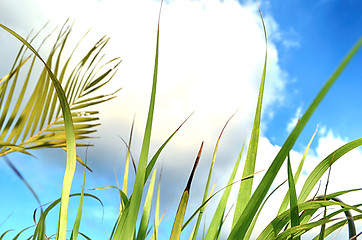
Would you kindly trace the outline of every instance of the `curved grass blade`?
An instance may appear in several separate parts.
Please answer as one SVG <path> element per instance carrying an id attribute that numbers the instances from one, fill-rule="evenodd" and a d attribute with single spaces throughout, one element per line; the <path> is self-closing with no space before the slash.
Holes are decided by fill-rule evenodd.
<path id="1" fill-rule="evenodd" d="M 69 198 L 70 190 L 75 169 L 76 163 L 76 148 L 75 137 L 72 119 L 69 106 L 64 92 L 61 86 L 56 77 L 46 63 L 41 57 L 38 53 L 27 41 L 10 29 L 1 24 L 0 23 L 0 27 L 7 31 L 19 40 L 29 48 L 41 61 L 44 65 L 50 77 L 55 88 L 62 108 L 65 124 L 66 139 L 67 151 L 67 161 L 66 168 L 64 176 L 63 184 L 62 195 L 61 207 L 59 217 L 59 221 L 57 233 L 57 239 L 65 240 L 66 238 L 67 221 Z"/>
<path id="2" fill-rule="evenodd" d="M 17 240 L 22 233 L 31 228 L 35 226 L 31 226 L 26 228 L 25 228 L 18 233 L 13 239 L 13 240 Z"/>
<path id="3" fill-rule="evenodd" d="M 232 229 L 228 239 L 239 239 L 244 237 L 246 232 L 249 227 L 253 217 L 254 216 L 268 191 L 274 179 L 278 173 L 288 153 L 291 149 L 299 136 L 304 127 L 315 110 L 320 103 L 323 99 L 335 81 L 356 53 L 362 46 L 362 37 L 359 40 L 349 53 L 347 55 L 318 94 L 301 119 L 289 136 L 278 153 L 271 165 L 258 186 L 252 196 L 245 209 L 241 215 L 237 222 Z"/>
<path id="4" fill-rule="evenodd" d="M 160 15 L 159 15 L 157 33 L 156 47 L 155 60 L 153 80 L 151 96 L 148 115 L 144 136 L 143 141 L 142 147 L 137 170 L 134 186 L 130 200 L 117 224 L 113 238 L 114 239 L 132 239 L 134 235 L 135 228 L 139 210 L 141 202 L 144 185 L 145 181 L 145 177 L 147 164 L 152 126 L 154 109 L 156 92 L 157 81 L 158 65 L 159 41 L 159 29 Z M 161 15 L 162 1 L 161 2 L 160 10 L 159 14 Z"/>
<path id="5" fill-rule="evenodd" d="M 32 239 L 44 240 L 45 236 L 45 221 L 47 216 L 50 211 L 60 203 L 61 203 L 61 197 L 53 202 L 45 209 L 43 213 L 41 213 L 38 223 L 37 223 L 35 231 Z M 104 207 L 102 201 L 97 197 L 93 195 L 86 193 L 84 193 L 84 196 L 89 197 L 91 197 L 98 201 L 101 205 L 103 207 Z M 80 196 L 81 194 L 82 193 L 78 193 L 74 194 L 72 194 L 68 197 Z"/>
<path id="6" fill-rule="evenodd" d="M 348 218 L 347 220 L 343 220 L 335 224 L 334 224 L 326 229 L 325 231 L 325 235 L 326 237 L 333 233 L 335 231 L 341 228 L 347 224 Z M 353 219 L 354 221 L 358 220 L 361 220 L 362 218 L 362 214 L 354 216 L 353 215 Z M 319 237 L 319 235 L 315 237 L 314 236 L 313 240 L 317 240 Z M 354 235 L 354 237 L 357 237 L 357 235 Z"/>
<path id="7" fill-rule="evenodd" d="M 318 209 L 330 206 L 336 206 L 338 205 L 344 208 L 343 210 L 346 211 L 351 209 L 360 213 L 362 213 L 362 211 L 356 207 L 332 200 L 336 197 L 350 192 L 361 190 L 359 189 L 352 189 L 354 190 L 343 191 L 332 194 L 325 196 L 326 200 L 324 200 L 324 195 L 322 200 L 313 200 L 299 204 L 298 207 L 298 211 L 303 213 L 300 218 L 300 223 L 304 225 L 308 223 L 308 222 L 311 217 Z M 274 239 L 290 220 L 290 212 L 291 211 L 287 210 L 277 216 L 263 231 L 258 238 L 258 239 L 262 240 L 267 239 Z M 333 215 L 329 216 L 333 218 Z M 319 222 L 322 224 L 324 222 Z"/>
<path id="8" fill-rule="evenodd" d="M 14 230 L 12 229 L 10 229 L 6 231 L 0 236 L 0 240 L 2 240 L 6 234 Z"/>
<path id="9" fill-rule="evenodd" d="M 306 148 L 300 163 L 296 172 L 294 176 L 294 181 L 296 185 L 298 180 L 298 179 L 304 164 L 305 160 L 306 157 L 309 150 L 311 144 L 317 132 L 317 129 L 316 129 Z M 286 210 L 288 204 L 290 199 L 289 190 L 289 188 L 279 209 L 278 214 Z"/>
<path id="10" fill-rule="evenodd" d="M 203 147 L 204 142 L 202 142 L 192 170 L 185 189 L 181 198 L 176 215 L 171 233 L 170 240 L 179 240 L 182 228 L 183 221 L 188 201 L 192 180 L 200 159 Z"/>
<path id="11" fill-rule="evenodd" d="M 305 201 L 312 190 L 319 180 L 328 169 L 328 168 L 345 154 L 354 149 L 362 145 L 362 138 L 359 138 L 344 145 L 339 148 L 330 154 L 322 161 L 318 164 L 308 177 L 304 184 L 298 199 L 298 203 Z"/>

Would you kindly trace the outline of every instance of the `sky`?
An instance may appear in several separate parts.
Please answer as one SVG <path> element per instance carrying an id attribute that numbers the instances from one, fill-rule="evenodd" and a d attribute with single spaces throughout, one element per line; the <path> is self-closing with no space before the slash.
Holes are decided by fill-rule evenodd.
<path id="1" fill-rule="evenodd" d="M 260 18 L 256 2 L 227 0 L 189 1 L 174 0 L 165 2 L 162 9 L 160 28 L 159 74 L 151 148 L 151 156 L 162 143 L 191 113 L 195 112 L 162 153 L 159 160 L 158 171 L 162 168 L 161 199 L 161 212 L 166 211 L 160 230 L 161 239 L 168 238 L 179 201 L 201 142 L 205 140 L 205 147 L 192 187 L 188 215 L 199 206 L 207 174 L 216 140 L 222 128 L 230 116 L 238 110 L 225 131 L 220 144 L 212 181 L 216 182 L 216 190 L 225 186 L 241 147 L 245 135 L 252 121 L 265 57 L 265 42 Z M 132 152 L 136 160 L 139 155 L 146 118 L 152 81 L 159 1 L 74 0 L 70 1 L 21 0 L 16 2 L 8 0 L 0 0 L 0 22 L 26 37 L 32 29 L 38 30 L 49 20 L 48 30 L 64 23 L 67 17 L 74 21 L 73 39 L 79 39 L 87 30 L 92 28 L 86 42 L 89 46 L 105 34 L 111 38 L 106 53 L 109 58 L 118 57 L 122 59 L 118 73 L 105 91 L 122 87 L 117 98 L 98 107 L 102 124 L 98 129 L 97 138 L 90 142 L 96 146 L 88 149 L 87 159 L 94 172 L 87 175 L 86 188 L 92 188 L 115 185 L 114 164 L 119 180 L 123 177 L 126 149 L 120 138 L 128 139 L 132 121 L 135 116 L 135 131 Z M 261 128 L 256 170 L 267 168 L 296 123 L 321 88 L 349 50 L 361 35 L 362 2 L 353 0 L 287 1 L 259 1 L 268 33 L 268 59 Z M 362 127 L 359 120 L 362 116 L 360 93 L 362 89 L 362 53 L 358 53 L 337 81 L 310 120 L 293 149 L 291 159 L 295 170 L 309 140 L 318 126 L 318 132 L 311 146 L 301 178 L 301 183 L 318 163 L 330 153 L 347 142 L 361 137 Z M 7 156 L 34 188 L 43 204 L 59 198 L 65 163 L 65 155 L 62 151 L 52 149 L 32 151 L 37 158 L 16 154 Z M 0 166 L 0 189 L 6 195 L 0 199 L 0 232 L 15 228 L 15 232 L 32 225 L 32 214 L 38 204 L 30 192 L 2 160 Z M 93 239 L 102 239 L 110 234 L 118 213 L 119 199 L 116 191 L 110 190 L 91 191 L 101 199 L 105 207 L 90 198 L 85 201 L 85 213 L 81 227 Z M 328 188 L 330 192 L 361 187 L 360 175 L 362 152 L 360 147 L 339 160 L 331 170 L 331 179 Z M 20 45 L 4 31 L 0 31 L 0 76 L 7 74 Z M 82 167 L 78 166 L 73 185 L 72 192 L 79 192 L 82 176 Z M 281 173 L 274 182 L 274 187 L 285 179 L 287 169 L 282 166 Z M 361 193 L 341 198 L 351 204 L 362 197 Z M 271 220 L 275 212 L 266 209 L 262 217 Z M 262 221 L 255 230 L 257 234 L 268 221 Z M 47 231 L 55 234 L 55 224 L 49 224 Z M 50 223 L 57 220 L 55 211 L 49 218 Z M 276 202 L 284 196 L 282 192 L 272 201 Z M 72 200 L 73 207 L 77 208 L 78 200 Z M 233 191 L 230 198 L 236 198 L 237 192 Z M 80 149 L 78 154 L 85 156 L 85 151 Z M 255 177 L 256 182 L 261 179 L 262 174 Z M 342 236 L 335 239 L 346 239 Z"/>

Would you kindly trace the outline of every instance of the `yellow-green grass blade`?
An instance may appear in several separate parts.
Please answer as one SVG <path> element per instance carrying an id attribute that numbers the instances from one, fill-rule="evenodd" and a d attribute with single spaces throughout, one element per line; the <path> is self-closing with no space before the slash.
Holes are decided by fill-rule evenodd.
<path id="1" fill-rule="evenodd" d="M 324 213 L 324 217 L 325 219 L 329 219 L 341 212 L 344 212 L 346 216 L 348 225 L 349 234 L 349 238 L 352 239 L 356 234 L 356 230 L 354 220 L 352 215 L 350 211 L 342 206 L 342 209 L 338 211 L 333 212 L 332 214 L 326 215 L 326 207 Z M 320 238 L 324 238 L 325 236 L 325 225 L 322 225 L 322 227 L 321 232 L 319 236 Z M 334 201 L 343 203 L 340 199 L 336 197 L 331 197 L 333 198 L 329 198 L 329 199 Z M 325 196 L 321 196 L 321 197 L 317 199 L 324 199 L 325 201 Z M 357 205 L 352 207 L 354 207 L 361 206 L 362 204 Z"/>
<path id="2" fill-rule="evenodd" d="M 222 219 L 224 214 L 227 202 L 231 191 L 231 187 L 225 189 L 221 199 L 220 200 L 208 229 L 207 233 L 205 237 L 206 240 L 210 239 L 215 239 L 217 236 L 219 229 L 220 224 L 222 223 Z M 229 178 L 228 185 L 232 184 L 235 178 L 240 162 L 244 149 L 245 142 L 245 138 L 240 152 L 235 164 L 232 172 Z M 254 177 L 241 181 L 241 183 L 249 180 Z M 245 177 L 247 176 L 242 176 Z"/>
<path id="3" fill-rule="evenodd" d="M 90 189 L 88 190 L 95 190 L 93 191 L 97 190 L 112 189 L 117 189 L 120 195 L 122 203 L 120 204 L 127 205 L 129 201 L 129 200 L 125 192 L 122 191 L 119 187 L 115 186 L 104 186 L 106 187 L 102 187 Z"/>
<path id="4" fill-rule="evenodd" d="M 181 232 L 185 213 L 187 206 L 192 181 L 201 156 L 202 151 L 204 142 L 202 142 L 198 153 L 192 170 L 186 186 L 181 198 L 176 215 L 171 233 L 170 238 L 170 240 L 176 240 L 180 239 Z"/>
<path id="5" fill-rule="evenodd" d="M 255 172 L 255 165 L 258 146 L 259 134 L 260 123 L 262 106 L 263 95 L 265 82 L 267 61 L 267 35 L 265 26 L 262 14 L 259 8 L 260 17 L 262 22 L 264 33 L 266 49 L 265 54 L 264 64 L 262 76 L 260 86 L 257 104 L 254 120 L 250 141 L 246 159 L 244 164 L 243 177 L 247 176 Z M 240 186 L 234 214 L 233 223 L 234 227 L 249 200 L 251 195 L 253 182 L 253 177 L 251 179 L 241 182 Z"/>
<path id="6" fill-rule="evenodd" d="M 70 240 L 77 240 L 78 234 L 79 234 L 79 230 L 82 214 L 83 206 L 84 192 L 85 186 L 86 172 L 87 168 L 85 163 L 84 171 L 82 187 L 82 191 L 81 189 L 79 204 L 77 214 L 73 228 Z M 86 155 L 85 161 L 87 161 L 87 157 Z M 87 152 L 86 153 L 87 155 Z"/>
<path id="7" fill-rule="evenodd" d="M 191 113 L 181 124 L 167 139 L 156 152 L 153 156 L 148 164 L 146 170 L 144 183 L 145 181 L 145 184 L 153 168 L 156 163 L 159 156 L 164 148 L 173 137 L 185 123 L 192 115 L 194 113 Z"/>
<path id="8" fill-rule="evenodd" d="M 228 239 L 239 239 L 244 237 L 249 227 L 253 217 L 258 209 L 280 169 L 285 160 L 288 153 L 291 149 L 308 121 L 333 84 L 353 57 L 362 46 L 362 37 L 359 40 L 343 60 L 341 64 L 337 68 L 330 78 L 322 88 L 311 104 L 285 142 L 259 184 L 241 215 L 232 229 Z"/>
<path id="9" fill-rule="evenodd" d="M 144 206 L 140 224 L 136 240 L 143 240 L 146 238 L 147 234 L 147 230 L 149 221 L 153 194 L 156 176 L 156 168 L 153 172 L 148 190 Z"/>
<path id="10" fill-rule="evenodd" d="M 298 199 L 298 203 L 305 201 L 312 190 L 319 180 L 328 169 L 328 168 L 345 154 L 354 149 L 362 145 L 362 138 L 359 138 L 344 145 L 339 148 L 326 157 L 325 159 L 318 164 L 308 177 L 305 182 L 302 189 Z"/>
<path id="11" fill-rule="evenodd" d="M 297 198 L 296 191 L 295 187 L 293 174 L 291 166 L 290 157 L 290 156 L 288 153 L 287 163 L 289 192 L 290 200 L 290 211 L 291 227 L 294 227 L 299 225 L 300 224 L 299 219 L 299 215 Z M 294 237 L 292 236 L 291 235 L 290 240 L 300 240 L 300 237 L 298 236 Z"/>
<path id="12" fill-rule="evenodd" d="M 128 182 L 129 170 L 130 160 L 131 146 L 133 133 L 135 118 L 134 116 L 132 123 L 130 132 L 129 141 L 127 148 L 127 152 L 126 159 L 125 167 L 123 180 L 122 191 L 127 194 Z"/>
<path id="13" fill-rule="evenodd" d="M 29 226 L 31 227 L 27 227 L 22 230 L 15 236 L 14 236 L 13 240 L 17 240 L 20 236 L 22 233 L 31 228 L 35 226 Z"/>
<path id="14" fill-rule="evenodd" d="M 270 197 L 288 180 L 285 180 L 284 182 L 280 184 L 267 196 L 259 209 L 257 213 L 253 219 L 253 220 L 244 238 L 244 239 L 248 239 L 247 240 L 251 238 L 251 235 L 253 231 L 259 216 L 264 206 Z"/>
<path id="15" fill-rule="evenodd" d="M 232 118 L 235 114 L 233 114 L 227 121 L 222 129 L 220 134 L 218 138 L 215 146 L 213 155 L 211 163 L 209 170 L 208 177 L 207 179 L 203 197 L 202 202 L 205 202 L 208 196 L 209 186 L 213 169 L 215 163 L 216 155 L 219 143 L 222 135 L 227 125 Z M 204 208 L 200 209 L 200 210 L 195 226 L 193 231 L 193 235 L 192 239 L 195 240 L 196 238 L 200 223 L 203 215 L 204 209 L 206 206 L 205 204 Z"/>
<path id="16" fill-rule="evenodd" d="M 10 229 L 6 231 L 0 236 L 0 240 L 2 240 L 5 236 L 6 234 L 12 231 L 15 231 L 12 229 Z"/>
<path id="17" fill-rule="evenodd" d="M 39 220 L 36 225 L 36 228 L 33 235 L 33 239 L 44 240 L 45 236 L 45 221 L 47 216 L 51 210 L 55 207 L 61 202 L 61 197 L 50 204 L 41 214 Z M 91 194 L 85 193 L 84 192 L 84 196 L 93 198 L 99 202 L 101 204 L 102 208 L 104 208 L 103 203 L 99 198 Z M 79 196 L 82 194 L 80 193 L 75 193 L 77 194 L 72 194 L 68 197 L 72 197 Z"/>
<path id="18" fill-rule="evenodd" d="M 159 41 L 159 26 L 160 16 L 159 16 L 157 32 L 156 48 L 154 70 L 152 89 L 147 121 L 139 160 L 132 196 L 118 224 L 114 235 L 114 239 L 132 239 L 134 233 L 139 210 L 141 202 L 145 179 L 148 155 L 149 151 L 150 141 L 152 126 L 156 92 L 157 81 L 158 65 Z M 162 1 L 161 6 L 162 8 Z M 161 8 L 160 13 L 161 15 Z"/>
<path id="19" fill-rule="evenodd" d="M 346 219 L 332 225 L 325 230 L 325 235 L 326 237 L 333 233 L 335 231 L 342 228 L 343 227 L 347 224 L 348 219 Z M 362 219 L 362 214 L 358 215 L 353 216 L 353 220 L 355 221 L 360 220 Z M 313 240 L 317 240 L 319 237 L 319 235 L 315 237 L 314 236 Z"/>
<path id="20" fill-rule="evenodd" d="M 67 150 L 67 161 L 66 168 L 64 176 L 62 192 L 62 197 L 57 234 L 57 239 L 64 240 L 66 239 L 67 220 L 69 199 L 70 190 L 71 186 L 76 165 L 76 149 L 75 136 L 73 126 L 72 119 L 69 106 L 67 102 L 65 94 L 61 86 L 56 77 L 52 72 L 50 68 L 37 52 L 27 41 L 10 29 L 1 24 L 0 23 L 0 27 L 7 31 L 19 40 L 29 48 L 42 62 L 46 68 L 58 95 L 60 103 L 62 107 L 63 115 L 64 116 L 66 129 L 65 130 L 66 134 Z"/>
<path id="21" fill-rule="evenodd" d="M 294 236 L 298 237 L 312 229 L 317 227 L 323 224 L 329 223 L 336 220 L 325 219 L 324 219 L 314 222 L 296 226 L 288 229 L 284 231 L 273 239 L 278 240 L 283 240 L 287 239 L 292 236 Z"/>
<path id="22" fill-rule="evenodd" d="M 157 194 L 156 205 L 155 209 L 154 220 L 153 233 L 151 237 L 151 240 L 157 240 L 158 238 L 158 231 L 159 225 L 161 221 L 161 219 L 159 217 L 160 199 L 161 180 L 161 173 L 159 176 L 158 187 Z M 161 172 L 162 174 L 162 170 L 161 168 Z"/>
<path id="23" fill-rule="evenodd" d="M 303 168 L 304 163 L 308 152 L 311 144 L 317 132 L 317 129 L 316 129 L 306 148 L 299 165 L 297 170 L 294 176 L 294 181 L 296 185 L 297 183 L 299 176 Z M 279 209 L 278 214 L 286 210 L 288 204 L 290 199 L 289 190 L 289 188 Z"/>
<path id="24" fill-rule="evenodd" d="M 207 203 L 216 195 L 222 191 L 234 185 L 235 184 L 250 178 L 253 177 L 254 177 L 254 175 L 259 173 L 261 172 L 257 172 L 257 173 L 252 174 L 239 180 L 232 183 L 231 184 L 224 187 L 215 192 L 216 193 L 210 194 L 210 196 L 200 205 L 183 225 L 182 228 L 182 230 L 190 223 L 195 216 L 199 213 L 202 208 L 204 208 Z M 204 233 L 203 236 L 205 235 Z M 205 229 L 205 226 L 204 227 Z"/>
<path id="25" fill-rule="evenodd" d="M 318 209 L 323 208 L 329 206 L 334 206 L 338 205 L 342 207 L 346 210 L 352 209 L 356 211 L 361 213 L 362 211 L 356 207 L 352 206 L 339 202 L 333 201 L 329 201 L 333 195 L 327 195 L 325 198 L 329 200 L 315 200 L 302 203 L 298 205 L 298 211 L 303 213 L 301 216 L 300 224 L 307 224 L 311 217 Z M 258 239 L 262 240 L 266 239 L 270 239 L 276 237 L 285 226 L 287 224 L 290 222 L 290 212 L 291 211 L 287 210 L 277 216 L 263 231 L 259 236 Z M 334 195 L 339 194 L 340 195 L 349 192 L 347 191 L 343 192 L 335 193 Z"/>

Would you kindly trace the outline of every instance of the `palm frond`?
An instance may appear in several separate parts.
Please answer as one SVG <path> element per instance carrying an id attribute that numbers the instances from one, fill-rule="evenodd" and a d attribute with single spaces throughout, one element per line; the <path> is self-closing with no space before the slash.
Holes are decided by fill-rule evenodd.
<path id="1" fill-rule="evenodd" d="M 45 68 L 37 72 L 35 55 L 28 53 L 26 48 L 21 47 L 9 73 L 0 79 L 0 156 L 16 151 L 26 153 L 28 149 L 50 148 L 66 148 L 64 121 L 61 110 L 55 90 L 51 83 L 50 76 Z M 99 112 L 89 108 L 114 98 L 119 90 L 106 94 L 101 94 L 99 90 L 107 84 L 114 76 L 121 61 L 118 57 L 105 62 L 103 51 L 110 38 L 103 37 L 82 56 L 76 51 L 85 36 L 73 48 L 70 54 L 66 55 L 70 35 L 72 27 L 65 23 L 58 33 L 46 58 L 46 62 L 63 86 L 71 110 L 77 142 L 77 146 L 85 146 L 79 140 L 93 137 L 92 133 L 96 132 L 96 127 L 100 125 L 98 116 Z M 54 32 L 44 38 L 37 51 L 50 39 Z M 77 65 L 72 63 L 73 59 L 80 55 L 80 60 Z M 39 31 L 30 41 L 39 38 Z M 76 66 L 71 69 L 71 65 Z"/>

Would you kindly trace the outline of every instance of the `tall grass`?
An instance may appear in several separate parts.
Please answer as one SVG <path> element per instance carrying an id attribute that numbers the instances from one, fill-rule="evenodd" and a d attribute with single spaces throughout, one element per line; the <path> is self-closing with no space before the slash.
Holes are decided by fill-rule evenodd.
<path id="1" fill-rule="evenodd" d="M 322 239 L 347 223 L 349 228 L 349 239 L 357 239 L 354 222 L 362 217 L 360 205 L 353 206 L 342 202 L 337 198 L 341 195 L 362 189 L 349 189 L 308 199 L 313 189 L 326 171 L 344 155 L 362 144 L 362 138 L 349 142 L 335 150 L 318 164 L 308 177 L 299 193 L 295 188 L 311 143 L 315 135 L 311 139 L 295 173 L 291 167 L 289 154 L 305 126 L 331 87 L 362 45 L 362 37 L 356 43 L 321 89 L 287 139 L 260 181 L 256 186 L 254 181 L 256 158 L 257 153 L 264 87 L 266 79 L 267 51 L 266 51 L 257 104 L 248 150 L 244 153 L 244 144 L 235 162 L 234 168 L 224 188 L 214 192 L 210 185 L 219 142 L 227 123 L 222 130 L 215 146 L 201 205 L 185 220 L 189 199 L 189 193 L 197 165 L 202 153 L 203 143 L 201 145 L 185 189 L 180 195 L 180 200 L 170 236 L 171 240 L 183 238 L 194 239 L 220 239 L 224 221 L 228 214 L 226 207 L 227 203 L 235 200 L 229 198 L 231 189 L 240 182 L 239 193 L 235 203 L 231 230 L 227 235 L 227 239 L 249 239 L 253 233 L 256 222 L 263 207 L 268 206 L 267 200 L 279 189 L 271 190 L 271 186 L 285 161 L 287 161 L 288 183 L 289 190 L 280 205 L 278 214 L 272 221 L 259 235 L 258 239 L 298 239 L 307 232 L 317 227 L 321 229 L 316 239 Z M 153 157 L 149 157 L 149 151 L 157 87 L 160 29 L 158 23 L 156 45 L 153 81 L 147 120 L 132 193 L 127 196 L 128 169 L 129 159 L 126 164 L 122 189 L 115 187 L 119 190 L 121 202 L 119 216 L 108 239 L 159 239 L 158 230 L 162 224 L 159 212 L 161 184 L 155 185 L 156 173 L 156 165 L 159 155 L 183 124 L 175 130 L 158 150 Z M 5 30 L 22 42 L 43 64 L 48 78 L 43 79 L 51 81 L 57 93 L 48 99 L 59 99 L 65 133 L 63 137 L 65 145 L 55 145 L 52 147 L 64 147 L 67 152 L 67 161 L 61 197 L 41 212 L 36 228 L 30 239 L 46 239 L 45 230 L 45 221 L 47 214 L 60 202 L 58 229 L 56 235 L 56 239 L 66 240 L 69 227 L 67 215 L 69 198 L 77 195 L 81 195 L 76 221 L 72 229 L 70 239 L 76 239 L 80 235 L 89 240 L 85 234 L 78 233 L 81 216 L 88 213 L 82 211 L 83 197 L 92 197 L 101 202 L 101 200 L 83 191 L 86 172 L 86 165 L 82 160 L 78 159 L 85 166 L 82 192 L 74 194 L 69 194 L 76 165 L 76 153 L 77 125 L 75 121 L 77 115 L 73 112 L 85 103 L 89 106 L 111 99 L 106 96 L 99 96 L 76 102 L 75 107 L 71 107 L 70 95 L 77 95 L 77 90 L 67 90 L 68 82 L 63 89 L 61 79 L 63 75 L 56 74 L 49 61 L 45 61 L 32 46 L 29 42 L 4 25 L 0 25 Z M 1 79 L 1 97 L 0 106 L 6 109 L 1 112 L 5 116 L 9 107 L 12 90 L 7 90 L 11 79 L 16 80 L 17 73 L 25 60 L 21 60 L 8 75 Z M 10 139 L 0 139 L 2 156 L 14 151 L 27 153 L 27 145 L 21 141 Z M 222 194 L 211 220 L 203 234 L 199 224 L 204 217 L 203 213 L 209 202 L 217 194 Z M 99 77 L 80 85 L 85 93 L 94 91 L 103 86 L 100 81 L 109 74 L 110 70 Z M 236 179 L 236 174 L 243 154 L 247 155 L 243 168 L 242 179 Z M 331 209 L 318 219 L 312 218 L 319 209 L 323 210 L 331 206 L 340 206 L 339 210 Z M 186 226 L 193 229 L 189 237 L 181 235 Z M 261 19 L 267 45 L 267 34 L 261 11 Z M 345 212 L 346 218 L 335 218 L 336 214 Z M 82 67 L 89 57 L 87 54 L 80 64 Z M 1 131 L 8 131 L 3 126 L 6 121 L 1 121 Z M 157 198 L 153 201 L 153 194 L 157 186 Z M 145 189 L 145 183 L 150 180 L 148 190 Z M 1 239 L 10 232 L 5 231 L 0 237 Z M 156 206 L 154 212 L 150 211 L 152 204 Z M 30 231 L 24 228 L 14 239 L 25 231 Z M 130 153 L 130 147 L 128 147 L 128 160 Z M 146 200 L 142 207 L 142 199 Z M 333 224 L 326 227 L 327 222 Z M 192 221 L 197 215 L 197 221 Z M 357 214 L 352 216 L 351 211 Z M 90 63 L 88 69 L 92 68 Z"/>

